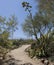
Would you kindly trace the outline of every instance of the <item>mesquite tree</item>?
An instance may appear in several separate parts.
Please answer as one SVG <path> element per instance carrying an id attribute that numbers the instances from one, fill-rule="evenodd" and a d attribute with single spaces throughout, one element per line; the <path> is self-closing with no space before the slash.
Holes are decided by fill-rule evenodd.
<path id="1" fill-rule="evenodd" d="M 52 40 L 50 39 L 50 35 L 49 36 L 50 32 L 52 32 L 54 28 L 54 21 L 53 21 L 53 17 L 50 18 L 50 17 L 47 16 L 50 15 L 51 17 L 52 15 L 49 14 L 49 12 L 47 13 L 48 10 L 46 9 L 46 11 L 45 10 L 41 9 L 41 7 L 39 6 L 39 10 L 38 13 L 36 13 L 34 17 L 32 17 L 31 9 L 30 8 L 32 8 L 32 6 L 30 6 L 30 4 L 26 2 L 24 2 L 22 4 L 25 9 L 25 11 L 28 11 L 29 12 L 29 15 L 25 21 L 25 23 L 23 24 L 23 31 L 32 36 L 35 36 L 36 40 L 37 40 L 37 45 L 38 45 L 38 47 L 40 49 L 41 55 L 47 55 L 46 48 L 48 49 L 48 46 L 50 44 L 50 40 Z M 40 36 L 40 39 L 38 38 L 38 35 Z M 49 7 L 49 9 L 51 8 Z M 46 3 L 45 4 L 46 5 Z M 48 14 L 46 15 L 46 14 Z M 40 2 L 39 2 L 40 3 Z M 43 4 L 43 3 L 42 3 Z M 42 5 L 43 6 L 43 5 Z M 44 6 L 45 7 L 45 6 Z M 51 11 L 51 10 L 50 10 Z M 45 11 L 45 12 L 44 11 Z M 52 39 L 53 39 L 53 38 Z M 44 52 L 43 52 L 44 51 Z"/>

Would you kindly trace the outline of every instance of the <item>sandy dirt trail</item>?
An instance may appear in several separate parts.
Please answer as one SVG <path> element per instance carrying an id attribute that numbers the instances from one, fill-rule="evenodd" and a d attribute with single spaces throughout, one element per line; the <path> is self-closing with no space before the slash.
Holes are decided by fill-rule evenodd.
<path id="1" fill-rule="evenodd" d="M 13 57 L 17 60 L 18 60 L 20 61 L 16 63 L 19 64 L 17 65 L 27 63 L 31 63 L 31 65 L 42 65 L 40 62 L 40 60 L 35 59 L 37 60 L 32 59 L 26 54 L 25 50 L 28 46 L 29 48 L 29 45 L 24 45 L 22 46 L 17 49 L 13 50 L 10 52 Z"/>

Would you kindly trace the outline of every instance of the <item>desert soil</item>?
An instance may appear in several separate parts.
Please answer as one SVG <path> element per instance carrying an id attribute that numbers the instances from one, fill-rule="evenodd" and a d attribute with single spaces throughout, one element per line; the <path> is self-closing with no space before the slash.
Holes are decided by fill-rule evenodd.
<path id="1" fill-rule="evenodd" d="M 17 60 L 17 62 L 14 62 L 18 65 L 24 65 L 22 64 L 31 65 L 44 65 L 39 61 L 41 60 L 35 59 L 31 59 L 25 51 L 26 48 L 30 46 L 31 45 L 23 45 L 17 49 L 12 50 L 10 53 L 15 60 Z"/>

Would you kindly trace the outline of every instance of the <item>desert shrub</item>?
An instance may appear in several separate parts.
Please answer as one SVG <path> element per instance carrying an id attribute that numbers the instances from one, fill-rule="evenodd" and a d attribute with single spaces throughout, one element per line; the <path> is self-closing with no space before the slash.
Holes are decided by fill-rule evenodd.
<path id="1" fill-rule="evenodd" d="M 18 46 L 29 44 L 31 44 L 35 42 L 35 40 L 31 40 L 27 39 L 29 40 L 25 39 L 18 39 L 16 40 L 12 40 L 13 44 L 13 45 Z"/>
<path id="2" fill-rule="evenodd" d="M 13 43 L 13 45 L 19 46 L 19 44 L 18 40 L 14 40 Z"/>
<path id="3" fill-rule="evenodd" d="M 47 58 L 51 56 L 54 56 L 54 35 L 51 31 L 50 33 L 45 35 L 41 38 L 38 39 L 40 40 L 38 40 L 34 43 L 31 44 L 31 50 L 33 50 L 31 54 L 29 55 L 33 55 L 33 58 L 35 56 L 39 58 L 46 57 Z M 29 54 L 31 52 L 30 50 Z"/>
<path id="4" fill-rule="evenodd" d="M 31 45 L 31 49 L 35 49 L 36 47 L 36 43 L 32 43 Z"/>
<path id="5" fill-rule="evenodd" d="M 10 50 L 6 48 L 3 48 L 1 45 L 0 47 L 0 65 L 4 65 L 3 64 L 7 56 L 7 54 Z"/>
<path id="6" fill-rule="evenodd" d="M 12 45 L 12 44 L 9 40 L 5 40 L 1 39 L 0 42 L 0 46 L 2 46 L 4 48 L 10 49 Z"/>
<path id="7" fill-rule="evenodd" d="M 51 42 L 48 46 L 48 50 L 47 48 L 46 51 L 50 56 L 53 56 L 54 54 L 54 41 L 52 44 Z"/>

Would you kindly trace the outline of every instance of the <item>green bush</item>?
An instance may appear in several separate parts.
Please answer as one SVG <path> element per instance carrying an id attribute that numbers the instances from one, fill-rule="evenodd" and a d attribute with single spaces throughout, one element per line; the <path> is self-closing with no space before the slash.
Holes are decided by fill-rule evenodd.
<path id="1" fill-rule="evenodd" d="M 13 43 L 13 45 L 19 46 L 19 44 L 18 40 L 14 40 Z"/>
<path id="2" fill-rule="evenodd" d="M 29 55 L 33 55 L 34 58 L 34 56 L 38 57 L 43 58 L 41 57 L 46 57 L 47 58 L 51 56 L 54 56 L 54 33 L 51 32 L 47 34 L 40 38 L 38 39 L 40 40 L 36 40 L 36 43 L 32 43 L 31 46 L 31 50 L 33 50 L 31 54 Z M 29 54 L 31 52 L 30 50 Z"/>

